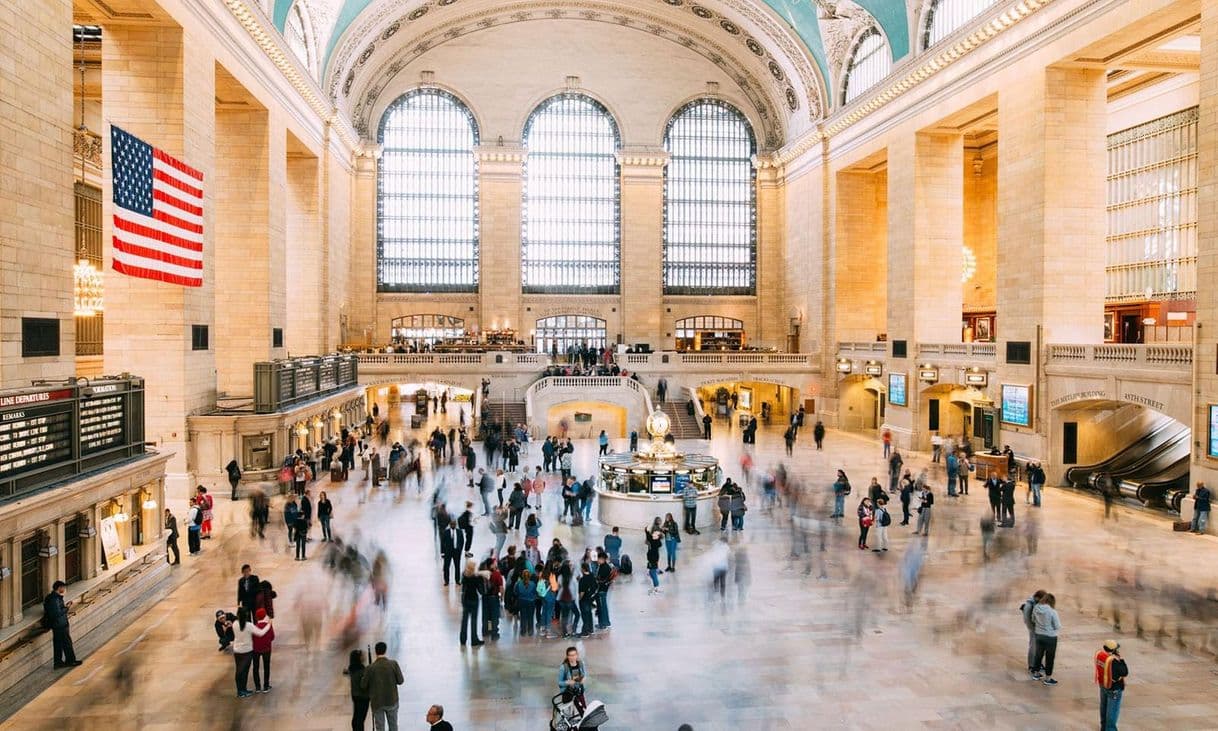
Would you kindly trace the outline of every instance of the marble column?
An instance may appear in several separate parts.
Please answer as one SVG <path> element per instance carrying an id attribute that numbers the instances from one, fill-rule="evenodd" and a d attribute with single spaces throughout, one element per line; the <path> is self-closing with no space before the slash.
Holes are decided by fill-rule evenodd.
<path id="1" fill-rule="evenodd" d="M 645 342 L 658 349 L 665 344 L 663 314 L 663 282 L 662 259 L 658 250 L 663 240 L 664 172 L 669 160 L 669 154 L 660 148 L 624 149 L 618 156 L 621 181 L 621 284 L 620 331 L 626 344 Z"/>
<path id="2" fill-rule="evenodd" d="M 385 322 L 383 334 L 378 330 L 377 315 L 377 224 L 376 220 L 377 202 L 377 172 L 381 148 L 370 143 L 356 153 L 354 164 L 354 178 L 351 189 L 351 241 L 349 290 L 352 294 L 348 306 L 350 339 L 359 343 L 388 342 L 390 323 Z"/>
<path id="3" fill-rule="evenodd" d="M 771 154 L 754 158 L 756 173 L 756 299 L 757 325 L 755 334 L 749 335 L 753 344 L 786 350 L 791 323 L 788 311 L 784 309 L 786 279 L 784 257 L 785 205 L 780 168 Z"/>
<path id="4" fill-rule="evenodd" d="M 511 322 L 519 333 L 526 333 L 533 325 L 532 319 L 525 316 L 522 302 L 521 239 L 524 148 L 517 144 L 480 146 L 474 151 L 478 161 L 480 232 L 479 301 L 480 331 L 486 331 L 496 322 Z M 466 322 L 467 330 L 474 323 Z"/>

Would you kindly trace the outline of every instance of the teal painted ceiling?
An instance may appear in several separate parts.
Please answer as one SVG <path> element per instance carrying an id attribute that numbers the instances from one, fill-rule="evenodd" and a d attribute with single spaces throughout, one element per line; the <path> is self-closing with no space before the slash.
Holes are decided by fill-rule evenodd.
<path id="1" fill-rule="evenodd" d="M 830 78 L 818 21 L 816 7 L 812 0 L 764 0 L 798 35 L 818 65 L 824 78 Z M 910 47 L 905 0 L 854 0 L 874 17 L 889 40 L 894 62 L 909 54 Z M 325 41 L 324 68 L 338 40 L 362 12 L 374 0 L 327 0 L 341 4 L 333 31 Z M 295 0 L 275 0 L 273 8 L 273 22 L 280 31 L 284 30 L 289 11 Z"/>

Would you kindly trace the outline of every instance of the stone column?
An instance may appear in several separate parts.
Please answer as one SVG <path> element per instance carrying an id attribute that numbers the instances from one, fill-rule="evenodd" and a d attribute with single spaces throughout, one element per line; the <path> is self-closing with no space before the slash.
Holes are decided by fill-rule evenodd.
<path id="1" fill-rule="evenodd" d="M 18 557 L 19 544 L 13 537 L 0 542 L 0 567 L 8 568 L 11 573 L 8 577 L 0 581 L 0 627 L 6 627 L 16 623 L 19 618 L 19 575 L 20 569 Z"/>
<path id="2" fill-rule="evenodd" d="M 159 449 L 175 454 L 166 467 L 174 493 L 183 498 L 194 481 L 186 466 L 186 415 L 214 405 L 216 380 L 214 343 L 232 333 L 212 333 L 208 350 L 192 350 L 192 325 L 214 325 L 216 275 L 215 242 L 217 184 L 214 165 L 215 89 L 215 61 L 206 44 L 179 27 L 117 24 L 107 26 L 102 43 L 103 113 L 108 120 L 204 173 L 204 286 L 191 288 L 115 274 L 107 261 L 106 291 L 105 368 L 110 373 L 129 372 L 146 376 L 146 433 Z M 103 199 L 103 239 L 111 240 L 114 206 L 108 196 Z M 105 144 L 104 190 L 112 188 L 111 146 Z"/>
<path id="3" fill-rule="evenodd" d="M 480 241 L 479 284 L 480 320 L 478 326 L 480 331 L 488 330 L 493 322 L 512 322 L 519 333 L 525 333 L 533 327 L 533 318 L 525 318 L 522 301 L 521 239 L 524 148 L 516 143 L 503 146 L 480 145 L 475 152 L 478 163 L 479 185 Z M 466 322 L 467 330 L 473 324 Z"/>
<path id="4" fill-rule="evenodd" d="M 377 341 L 377 319 L 376 315 L 377 285 L 376 259 L 377 237 L 376 211 L 377 207 L 377 169 L 380 153 L 380 147 L 367 142 L 365 147 L 356 154 L 354 178 L 351 188 L 350 279 L 349 329 L 351 340 L 372 343 Z M 386 322 L 386 339 L 389 326 Z"/>
<path id="5" fill-rule="evenodd" d="M 326 305 L 328 258 L 324 249 L 320 215 L 320 161 L 293 137 L 289 141 L 286 165 L 286 253 L 285 272 L 290 283 L 286 290 L 287 303 L 284 342 L 286 352 L 294 355 L 327 353 L 327 344 L 323 333 L 326 323 L 336 315 Z"/>
<path id="6" fill-rule="evenodd" d="M 999 443 L 1009 443 L 1016 452 L 1048 456 L 1047 444 L 1035 432 L 1047 434 L 1046 413 L 1037 363 L 1046 343 L 1099 343 L 1102 339 L 1105 270 L 1106 194 L 1106 107 L 1105 71 L 1094 69 L 1047 68 L 1043 74 L 1032 74 L 1022 83 L 1005 87 L 999 95 L 998 173 L 997 320 L 999 383 L 1033 385 L 1033 416 L 1031 430 L 1003 425 Z M 1012 342 L 1030 348 L 1031 364 L 1007 363 L 1007 349 Z"/>
<path id="7" fill-rule="evenodd" d="M 670 154 L 659 148 L 624 149 L 618 156 L 621 178 L 621 300 L 619 329 L 625 343 L 648 342 L 654 350 L 664 345 L 662 245 L 663 241 L 664 172 Z"/>
<path id="8" fill-rule="evenodd" d="M 1203 3 L 1201 10 L 1201 52 L 1198 154 L 1198 264 L 1197 281 L 1204 284 L 1198 287 L 1196 298 L 1197 315 L 1196 346 L 1194 350 L 1195 398 L 1192 431 L 1195 448 L 1190 478 L 1194 481 L 1204 480 L 1211 489 L 1218 485 L 1218 459 L 1209 456 L 1209 408 L 1218 403 L 1218 364 L 1215 359 L 1218 352 L 1218 293 L 1209 285 L 1218 277 L 1218 8 L 1211 3 Z"/>
<path id="9" fill-rule="evenodd" d="M 96 535 L 98 527 L 98 519 L 96 505 L 82 512 L 79 516 L 83 521 L 86 527 L 95 533 L 91 536 L 82 531 L 80 538 L 81 566 L 82 579 L 87 580 L 95 577 L 98 573 L 99 559 L 98 541 Z"/>
<path id="10" fill-rule="evenodd" d="M 888 153 L 888 314 L 889 340 L 907 340 L 911 359 L 915 355 L 917 342 L 961 342 L 963 213 L 962 135 L 917 133 L 912 137 L 902 137 L 889 146 Z"/>
<path id="11" fill-rule="evenodd" d="M 784 257 L 785 205 L 780 170 L 773 156 L 765 155 L 754 158 L 756 170 L 756 267 L 757 333 L 749 336 L 754 344 L 785 349 L 790 328 L 790 317 L 783 307 L 785 298 L 785 269 Z"/>
<path id="12" fill-rule="evenodd" d="M 51 559 L 54 565 L 54 579 L 65 579 L 67 574 L 66 569 L 66 558 L 64 552 L 66 531 L 65 524 L 69 518 L 61 518 L 56 520 L 49 530 L 51 530 L 52 542 L 58 549 L 57 555 Z"/>
<path id="13" fill-rule="evenodd" d="M 0 177 L 0 316 L 0 388 L 24 387 L 37 378 L 63 379 L 75 373 L 73 297 L 73 266 L 75 262 L 73 198 L 73 50 L 70 30 L 74 4 L 68 0 L 43 0 L 31 4 L 9 5 L 0 16 L 0 84 L 5 101 L 0 107 L 0 158 L 6 161 L 4 175 Z M 58 322 L 58 357 L 22 358 L 22 317 L 47 318 Z"/>

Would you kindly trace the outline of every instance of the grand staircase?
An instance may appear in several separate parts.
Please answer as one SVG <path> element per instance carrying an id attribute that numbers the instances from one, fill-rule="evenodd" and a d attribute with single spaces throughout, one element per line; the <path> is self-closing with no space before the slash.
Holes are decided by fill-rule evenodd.
<path id="1" fill-rule="evenodd" d="M 671 424 L 670 433 L 677 439 L 700 439 L 703 434 L 702 425 L 698 422 L 696 417 L 688 414 L 685 401 L 666 401 L 657 406 L 668 415 Z"/>
<path id="2" fill-rule="evenodd" d="M 524 402 L 505 402 L 497 400 L 490 400 L 486 403 L 490 413 L 490 418 L 493 423 L 509 423 L 514 425 L 526 422 L 526 407 Z"/>

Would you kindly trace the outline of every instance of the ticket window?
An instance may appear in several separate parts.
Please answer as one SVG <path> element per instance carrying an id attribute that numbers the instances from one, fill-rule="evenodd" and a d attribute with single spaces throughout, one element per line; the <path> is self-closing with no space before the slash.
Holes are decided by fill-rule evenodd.
<path id="1" fill-rule="evenodd" d="M 275 462 L 273 452 L 273 435 L 269 434 L 259 434 L 243 436 L 242 463 L 242 470 L 269 470 L 273 468 Z"/>
<path id="2" fill-rule="evenodd" d="M 22 597 L 21 604 L 23 610 L 40 604 L 43 599 L 43 563 L 39 552 L 40 548 L 40 535 L 36 534 L 21 543 L 21 563 L 20 574 Z"/>
<path id="3" fill-rule="evenodd" d="M 82 521 L 79 517 L 64 524 L 63 554 L 64 558 L 64 582 L 70 584 L 79 581 L 83 578 L 83 550 L 81 533 Z"/>

